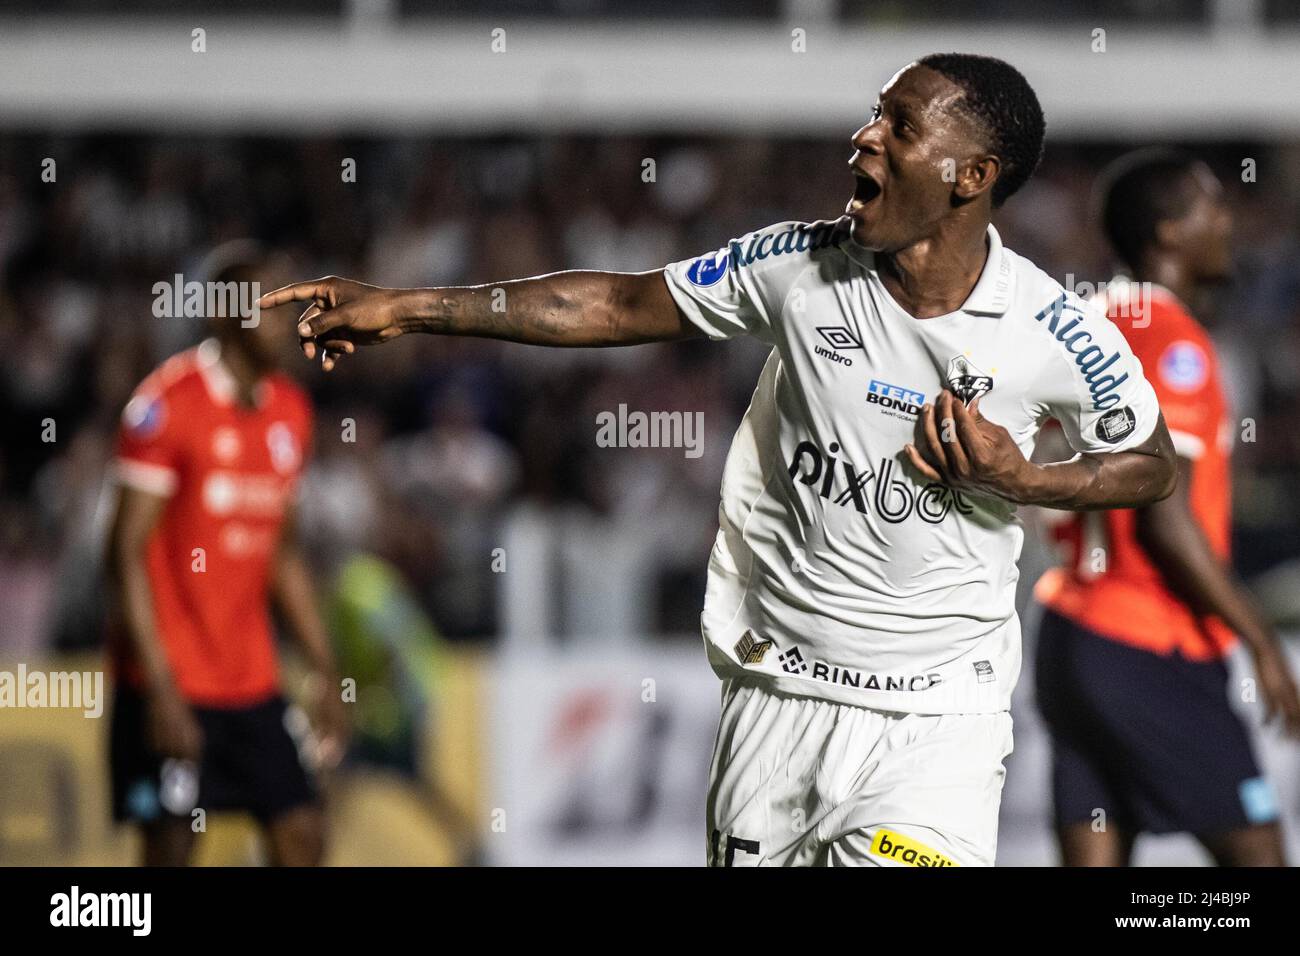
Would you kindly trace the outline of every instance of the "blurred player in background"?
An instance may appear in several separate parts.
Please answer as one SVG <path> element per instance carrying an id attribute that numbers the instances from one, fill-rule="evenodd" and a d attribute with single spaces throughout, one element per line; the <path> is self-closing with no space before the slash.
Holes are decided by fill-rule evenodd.
<path id="1" fill-rule="evenodd" d="M 992 865 L 1005 759 L 1011 748 L 1010 696 L 1021 662 L 1014 593 L 1021 534 L 1011 502 L 1047 502 L 1069 509 L 1148 503 L 1173 488 L 1173 451 L 1151 390 L 1119 333 L 1030 263 L 1003 247 L 990 215 L 1031 176 L 1040 159 L 1045 125 L 1036 96 L 1022 75 L 998 59 L 950 53 L 926 58 L 901 69 L 883 90 L 868 122 L 851 137 L 855 190 L 840 220 L 767 226 L 707 255 L 641 274 L 577 271 L 471 288 L 387 290 L 339 279 L 302 283 L 269 295 L 267 305 L 312 301 L 299 330 L 309 357 L 320 350 L 326 369 L 355 348 L 412 331 L 481 336 L 555 346 L 609 346 L 687 338 L 753 336 L 773 348 L 726 462 L 703 620 L 708 656 L 726 688 L 708 795 L 708 857 L 714 865 Z M 1037 467 L 1024 459 L 1041 422 L 1054 413 L 1067 423 L 1081 456 L 1068 464 Z M 1066 350 L 1066 329 L 1094 339 L 1086 353 Z"/>
<path id="2" fill-rule="evenodd" d="M 294 497 L 312 433 L 312 411 L 306 394 L 276 367 L 293 319 L 283 309 L 262 311 L 254 323 L 234 316 L 212 319 L 212 338 L 164 363 L 139 386 L 123 413 L 113 469 L 119 488 L 110 538 L 109 565 L 117 600 L 109 645 L 117 676 L 110 744 L 114 815 L 143 827 L 145 864 L 180 865 L 188 862 L 194 842 L 193 809 L 249 811 L 262 826 L 271 862 L 284 865 L 319 865 L 323 855 L 324 819 L 310 767 L 314 760 L 337 761 L 346 727 L 333 659 L 295 530 Z M 275 602 L 315 673 L 321 737 L 315 741 L 282 696 L 269 603 Z M 256 246 L 243 241 L 218 248 L 204 272 L 211 283 L 265 284 L 277 268 Z"/>
<path id="3" fill-rule="evenodd" d="M 1057 528 L 1070 553 L 1068 563 L 1041 578 L 1035 594 L 1046 607 L 1037 652 L 1037 697 L 1052 734 L 1055 822 L 1066 865 L 1126 865 L 1137 833 L 1191 832 L 1221 865 L 1284 864 L 1276 797 L 1256 764 L 1246 726 L 1229 706 L 1225 657 L 1240 635 L 1253 656 L 1261 700 L 1293 734 L 1300 731 L 1300 701 L 1277 638 L 1230 570 L 1230 447 L 1236 436 L 1221 387 L 1214 343 L 1190 311 L 1205 289 L 1229 278 L 1231 217 L 1220 184 L 1206 165 L 1173 150 L 1151 150 L 1124 156 L 1101 174 L 1099 194 L 1104 231 L 1129 274 L 1107 286 L 1104 305 L 1142 363 L 1156 391 L 1178 454 L 1179 482 L 1175 495 L 1140 509 L 1077 514 Z"/>

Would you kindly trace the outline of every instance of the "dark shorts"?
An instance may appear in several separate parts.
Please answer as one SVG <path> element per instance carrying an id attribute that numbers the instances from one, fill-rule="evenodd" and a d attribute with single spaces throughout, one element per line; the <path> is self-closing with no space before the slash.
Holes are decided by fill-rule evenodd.
<path id="1" fill-rule="evenodd" d="M 195 715 L 203 731 L 204 745 L 199 763 L 162 758 L 149 745 L 144 699 L 134 689 L 118 684 L 111 718 L 110 761 L 114 818 L 118 820 L 145 823 L 168 817 L 190 818 L 193 810 L 247 812 L 266 823 L 294 808 L 317 801 L 317 788 L 299 756 L 299 744 L 286 719 L 289 709 L 280 695 L 253 706 L 235 709 L 195 708 Z"/>
<path id="2" fill-rule="evenodd" d="M 1037 699 L 1053 740 L 1053 795 L 1057 826 L 1094 821 L 1100 808 L 1110 821 L 1132 832 L 1186 832 L 1205 836 L 1278 820 L 1277 798 L 1258 768 L 1246 726 L 1228 704 L 1228 672 L 1223 661 L 1195 662 L 1177 654 L 1166 657 L 1107 639 L 1047 609 L 1039 631 L 1036 664 Z"/>

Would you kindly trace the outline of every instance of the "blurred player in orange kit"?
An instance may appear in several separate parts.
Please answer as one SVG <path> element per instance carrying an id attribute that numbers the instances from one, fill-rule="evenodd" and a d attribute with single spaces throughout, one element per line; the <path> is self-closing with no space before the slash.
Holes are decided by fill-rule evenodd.
<path id="1" fill-rule="evenodd" d="M 1126 865 L 1137 833 L 1191 832 L 1221 865 L 1282 865 L 1284 861 L 1276 796 L 1256 764 L 1246 727 L 1229 706 L 1225 657 L 1239 636 L 1252 654 L 1261 702 L 1293 733 L 1300 732 L 1300 699 L 1275 635 L 1230 571 L 1230 447 L 1236 435 L 1223 394 L 1214 342 L 1188 311 L 1204 289 L 1229 278 L 1231 217 L 1219 183 L 1205 164 L 1171 150 L 1150 150 L 1124 156 L 1101 175 L 1104 230 L 1133 280 L 1112 282 L 1102 303 L 1131 346 L 1155 389 L 1179 457 L 1179 484 L 1173 496 L 1141 509 L 1073 514 L 1057 531 L 1069 550 L 1068 563 L 1040 579 L 1035 596 L 1046 606 L 1037 655 L 1037 697 L 1053 738 L 1053 785 L 1057 833 L 1066 865 Z M 1096 827 L 1097 810 L 1105 811 L 1105 827 Z"/>
<path id="2" fill-rule="evenodd" d="M 333 658 L 295 531 L 294 498 L 313 428 L 309 397 L 276 367 L 294 321 L 291 309 L 211 319 L 213 338 L 168 360 L 141 383 L 123 412 L 113 469 L 119 488 L 111 534 L 109 563 L 116 599 L 109 645 L 118 680 L 110 734 L 114 815 L 143 827 L 145 864 L 186 864 L 194 843 L 192 811 L 244 810 L 262 825 L 271 862 L 286 865 L 318 865 L 323 856 L 324 820 L 313 776 L 315 762 L 337 762 L 346 727 Z M 274 601 L 317 677 L 319 738 L 314 738 L 282 696 L 269 605 Z M 209 282 L 244 284 L 255 289 L 276 277 L 275 262 L 250 242 L 220 246 L 204 271 Z"/>

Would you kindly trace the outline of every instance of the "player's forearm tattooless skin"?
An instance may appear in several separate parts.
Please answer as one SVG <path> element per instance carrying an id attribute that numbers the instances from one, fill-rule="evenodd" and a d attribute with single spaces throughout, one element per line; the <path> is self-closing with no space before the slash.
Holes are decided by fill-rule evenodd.
<path id="1" fill-rule="evenodd" d="M 1176 487 L 1177 469 L 1173 445 L 1161 416 L 1151 437 L 1140 446 L 1129 451 L 1098 455 L 1082 454 L 1067 462 L 1031 466 L 1028 485 L 1016 503 L 1068 510 L 1090 510 L 1144 506 L 1168 497 Z"/>
<path id="2" fill-rule="evenodd" d="M 570 347 L 628 345 L 682 338 L 698 333 L 683 320 L 666 287 L 660 271 L 635 274 L 582 271 L 568 271 L 537 277 L 470 287 L 406 290 L 396 292 L 398 323 L 403 331 L 487 337 L 529 344 Z"/>

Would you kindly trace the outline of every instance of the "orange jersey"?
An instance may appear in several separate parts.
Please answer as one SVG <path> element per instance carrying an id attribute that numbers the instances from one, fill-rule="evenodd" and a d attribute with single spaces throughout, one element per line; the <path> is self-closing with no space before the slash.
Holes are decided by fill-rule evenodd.
<path id="1" fill-rule="evenodd" d="M 1105 301 L 1109 315 L 1124 334 L 1154 388 L 1178 455 L 1194 460 L 1189 498 L 1191 512 L 1216 554 L 1226 561 L 1229 557 L 1231 500 L 1229 454 L 1232 436 L 1214 346 L 1208 334 L 1173 295 L 1161 287 L 1148 285 L 1149 301 L 1141 302 L 1139 284 L 1114 284 Z M 1097 633 L 1165 656 L 1175 651 L 1192 660 L 1222 658 L 1236 638 L 1218 618 L 1199 617 L 1168 590 L 1161 575 L 1137 541 L 1134 510 L 1078 513 L 1058 527 L 1057 535 L 1067 551 L 1066 564 L 1043 575 L 1034 594 L 1043 603 Z"/>
<path id="2" fill-rule="evenodd" d="M 310 400 L 286 375 L 270 375 L 257 385 L 255 408 L 244 407 L 235 399 L 233 379 L 219 360 L 219 344 L 210 340 L 167 361 L 140 385 L 121 416 L 114 469 L 121 483 L 169 498 L 148 546 L 147 563 L 157 630 L 179 690 L 193 703 L 208 706 L 245 706 L 269 697 L 279 689 L 278 664 L 268 606 L 272 560 L 302 470 L 311 432 Z M 139 684 L 139 674 L 122 634 L 111 638 L 114 660 L 127 681 Z"/>

